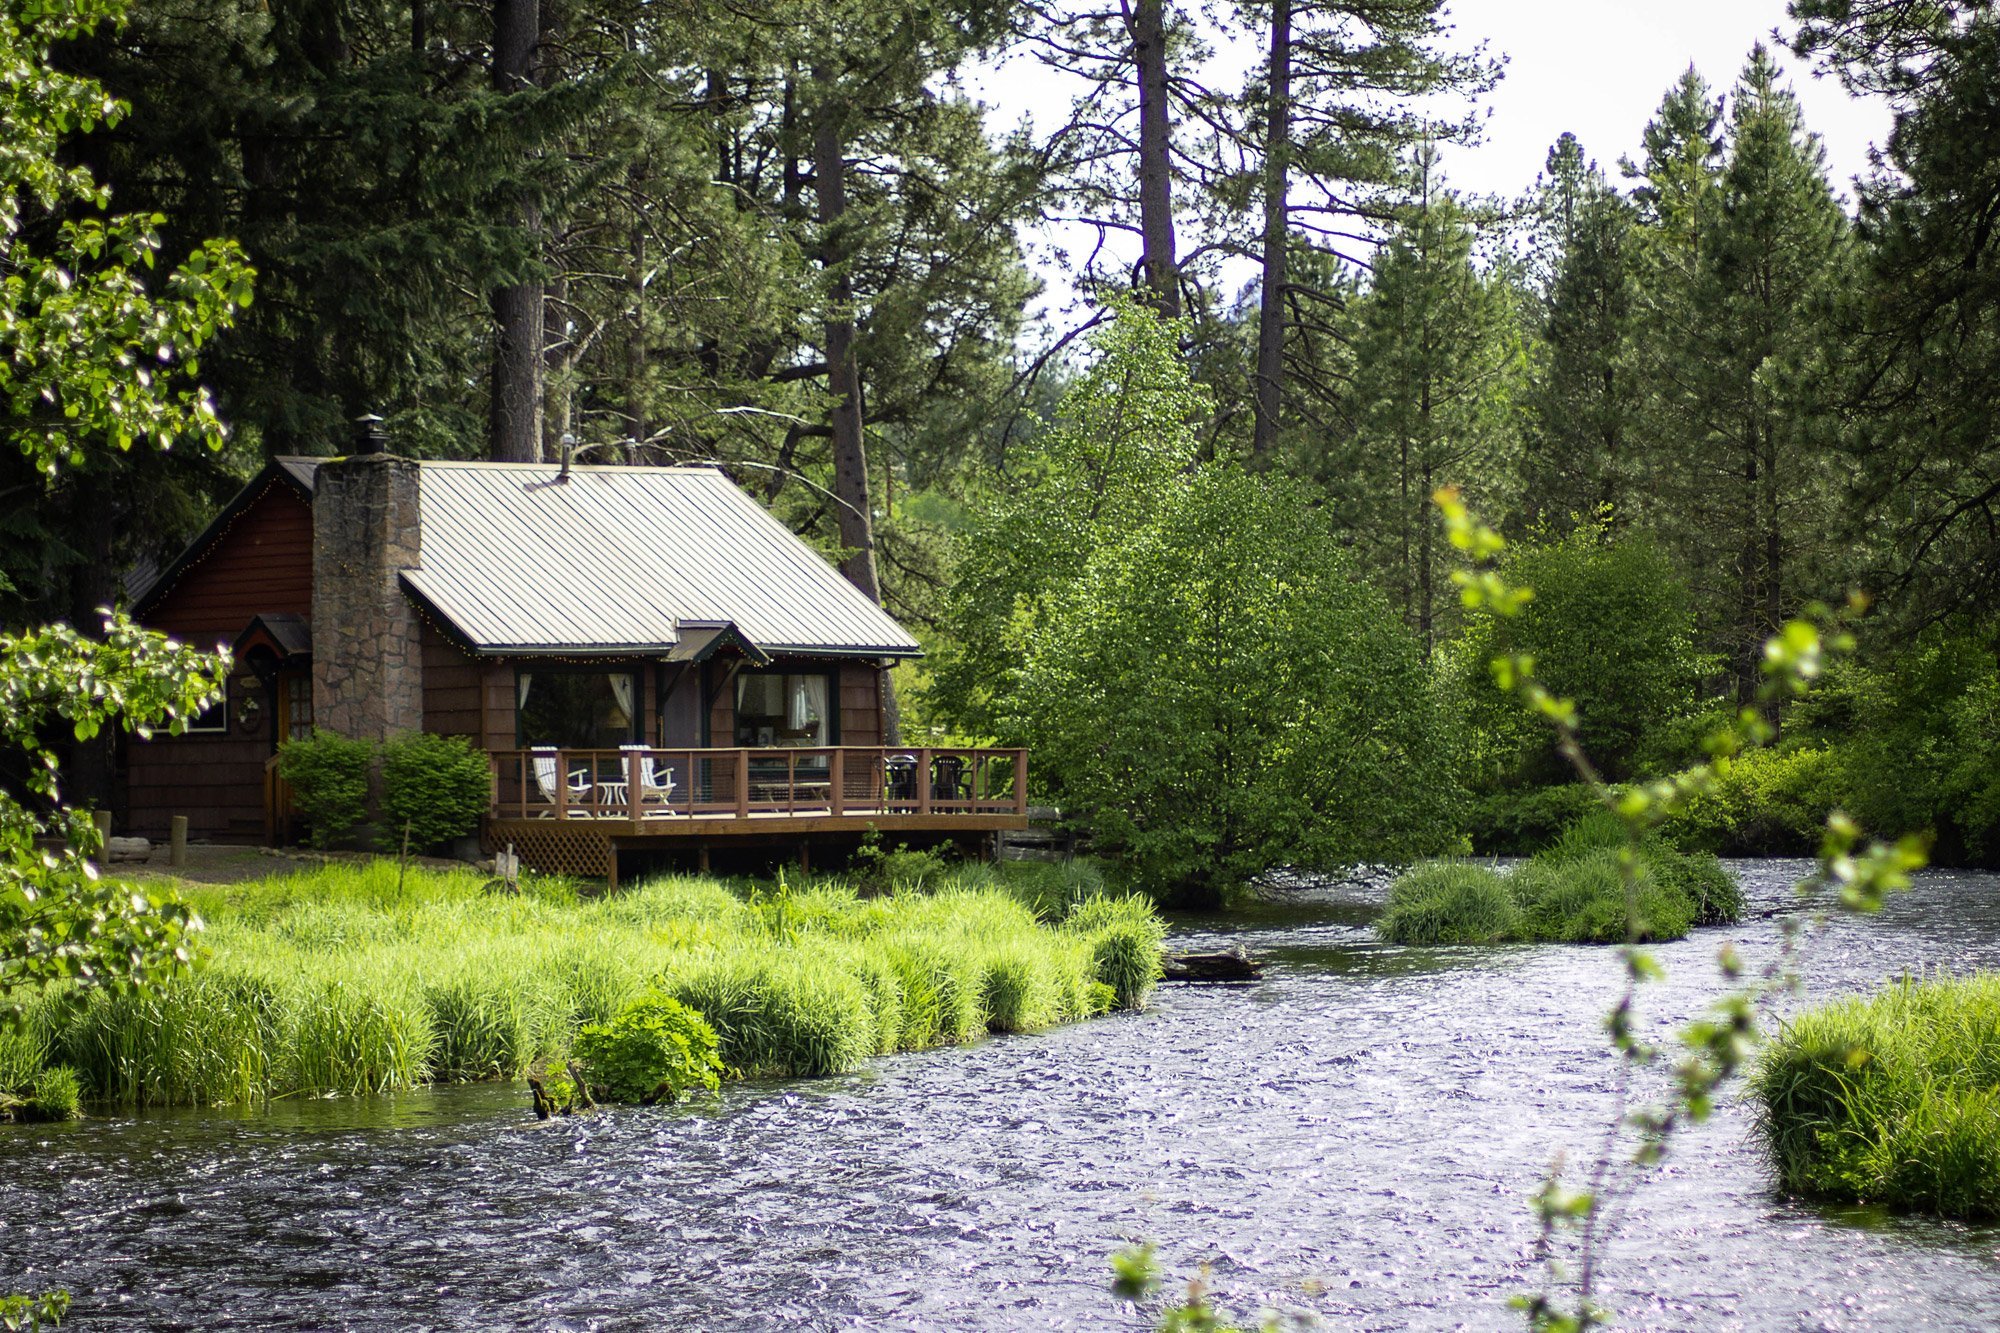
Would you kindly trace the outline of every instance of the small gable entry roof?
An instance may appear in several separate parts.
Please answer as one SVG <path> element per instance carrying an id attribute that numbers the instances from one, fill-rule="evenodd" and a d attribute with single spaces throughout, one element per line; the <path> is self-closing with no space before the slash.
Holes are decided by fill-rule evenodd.
<path id="1" fill-rule="evenodd" d="M 423 460 L 419 463 L 420 565 L 402 572 L 403 583 L 466 647 L 487 655 L 571 655 L 656 654 L 696 660 L 731 640 L 750 655 L 917 656 L 921 651 L 909 633 L 804 542 L 713 466 L 572 466 L 565 477 L 556 465 Z M 272 469 L 310 491 L 319 459 L 285 456 Z"/>

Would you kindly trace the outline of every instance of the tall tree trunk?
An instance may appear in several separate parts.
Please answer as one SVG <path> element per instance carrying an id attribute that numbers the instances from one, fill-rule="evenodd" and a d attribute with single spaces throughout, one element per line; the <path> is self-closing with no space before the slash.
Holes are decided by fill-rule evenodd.
<path id="1" fill-rule="evenodd" d="M 834 469 L 835 513 L 844 554 L 841 567 L 848 580 L 879 606 L 881 599 L 864 431 L 862 384 L 856 355 L 852 280 L 847 267 L 845 153 L 835 76 L 820 66 L 812 72 L 820 99 L 813 122 L 813 174 L 823 267 L 832 274 L 824 336 L 828 391 L 833 400 L 830 424 Z M 881 676 L 883 725 L 887 744 L 900 744 L 900 716 L 887 670 Z"/>
<path id="2" fill-rule="evenodd" d="M 646 313 L 647 263 L 646 230 L 644 220 L 635 213 L 630 232 L 628 285 L 631 304 L 631 321 L 626 348 L 624 411 L 626 433 L 632 444 L 634 461 L 639 461 L 639 451 L 648 441 L 650 430 L 645 401 L 645 386 L 649 355 Z"/>
<path id="3" fill-rule="evenodd" d="M 1273 0 L 1270 41 L 1269 102 L 1263 164 L 1264 214 L 1263 257 L 1254 394 L 1255 416 L 1252 447 L 1252 461 L 1267 462 L 1276 442 L 1282 402 L 1283 378 L 1284 309 L 1287 280 L 1291 35 L 1291 0 Z"/>
<path id="4" fill-rule="evenodd" d="M 492 367 L 488 454 L 496 461 L 541 462 L 543 402 L 545 387 L 544 346 L 545 325 L 544 294 L 539 281 L 524 281 L 495 289 L 489 298 L 497 329 Z M 515 93 L 532 86 L 541 19 L 539 0 L 495 0 L 491 84 L 500 93 Z M 538 246 L 541 220 L 534 202 L 523 199 L 516 220 L 523 231 Z"/>
<path id="5" fill-rule="evenodd" d="M 1758 490 L 1760 469 L 1755 424 L 1750 422 L 1743 445 L 1742 474 L 1743 485 L 1741 538 L 1738 553 L 1738 580 L 1737 637 L 1735 669 L 1738 701 L 1744 707 L 1754 702 L 1759 676 L 1760 567 Z"/>
<path id="6" fill-rule="evenodd" d="M 1418 630 L 1426 662 L 1432 658 L 1435 645 L 1435 624 L 1434 617 L 1435 597 L 1434 570 L 1435 562 L 1434 537 L 1436 521 L 1430 505 L 1423 502 L 1420 506 L 1419 552 L 1418 563 L 1419 597 Z M 1436 481 L 1431 463 L 1426 459 L 1422 466 L 1422 483 L 1420 494 L 1426 498 L 1434 492 Z"/>
<path id="7" fill-rule="evenodd" d="M 1134 0 L 1125 16 L 1133 44 L 1139 99 L 1139 193 L 1144 275 L 1156 307 L 1165 317 L 1176 318 L 1181 312 L 1172 199 L 1171 137 L 1166 50 L 1165 0 Z"/>

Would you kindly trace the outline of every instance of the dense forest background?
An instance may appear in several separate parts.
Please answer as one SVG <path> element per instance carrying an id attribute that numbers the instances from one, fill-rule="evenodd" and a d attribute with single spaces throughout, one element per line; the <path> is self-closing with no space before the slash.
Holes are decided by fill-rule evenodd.
<path id="1" fill-rule="evenodd" d="M 564 0 L 140 0 L 130 23 L 54 53 L 131 104 L 130 117 L 71 144 L 124 211 L 159 214 L 168 262 L 218 236 L 238 241 L 257 270 L 255 302 L 198 366 L 233 437 L 226 451 L 96 453 L 47 488 L 26 459 L 0 459 L 0 524 L 0 622 L 93 621 L 132 564 L 171 552 L 268 454 L 344 452 L 367 413 L 413 456 L 718 463 L 927 639 L 930 658 L 897 674 L 908 734 L 1034 742 L 1053 792 L 1167 880 L 1252 874 L 1260 865 L 1532 843 L 1576 812 L 1576 791 L 1485 675 L 1494 630 L 1462 619 L 1432 492 L 1452 485 L 1511 538 L 1538 605 L 1508 631 L 1584 709 L 1593 750 L 1620 780 L 1667 774 L 1698 757 L 1709 720 L 1754 698 L 1762 641 L 1792 615 L 1866 594 L 1861 651 L 1815 699 L 1773 717 L 1783 739 L 1683 819 L 1685 838 L 1732 850 L 1798 850 L 1834 804 L 1890 832 L 1930 829 L 1943 859 L 2000 858 L 2000 113 L 2000 19 L 1991 3 L 1795 0 L 1787 43 L 1849 86 L 1889 100 L 1895 129 L 1851 208 L 1768 51 L 1676 82 L 1636 145 L 1559 140 L 1518 199 L 1461 198 L 1439 169 L 1439 144 L 1470 139 L 1498 64 L 1449 40 L 1438 0 L 1238 0 L 1210 11 L 1166 0 L 896 0 L 729 4 Z M 961 74 L 998 57 L 1040 63 L 1076 103 L 1055 132 L 1004 131 L 959 90 Z M 1060 326 L 1028 318 L 1039 286 L 1023 238 L 1053 218 L 1102 243 L 1059 260 L 1088 311 Z M 1199 58 L 1219 26 L 1267 54 L 1240 86 L 1208 87 Z M 76 218 L 73 205 L 23 222 L 47 233 Z"/>

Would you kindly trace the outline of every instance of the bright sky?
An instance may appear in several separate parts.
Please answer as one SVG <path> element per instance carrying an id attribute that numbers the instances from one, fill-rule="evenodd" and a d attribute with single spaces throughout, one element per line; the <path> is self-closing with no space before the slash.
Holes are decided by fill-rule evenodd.
<path id="1" fill-rule="evenodd" d="M 1454 44 L 1465 48 L 1481 40 L 1508 59 L 1506 77 L 1483 102 L 1484 138 L 1477 146 L 1447 149 L 1445 165 L 1449 183 L 1465 193 L 1518 197 L 1533 184 L 1555 139 L 1566 130 L 1577 135 L 1587 154 L 1615 179 L 1620 155 L 1638 155 L 1641 132 L 1670 86 L 1692 62 L 1719 94 L 1729 91 L 1756 41 L 1771 45 L 1802 103 L 1807 127 L 1822 138 L 1835 191 L 1851 198 L 1853 177 L 1866 171 L 1869 146 L 1885 141 L 1891 117 L 1880 102 L 1854 100 L 1831 78 L 1817 78 L 1770 37 L 1774 29 L 1791 29 L 1782 0 L 1451 0 Z M 1031 60 L 1017 58 L 998 68 L 975 71 L 965 80 L 968 91 L 988 104 L 995 129 L 1013 128 L 1024 117 L 1044 132 L 1062 123 L 1070 96 Z M 1053 239 L 1086 248 L 1090 240 L 1076 228 L 1068 237 L 1049 229 L 1029 241 L 1032 254 L 1051 289 L 1041 305 L 1059 305 L 1070 294 L 1046 248 Z M 1207 72 L 1217 85 L 1233 86 L 1260 55 L 1247 45 L 1219 51 Z"/>
<path id="2" fill-rule="evenodd" d="M 1791 30 L 1782 0 L 1454 0 L 1452 11 L 1460 40 L 1484 40 L 1509 58 L 1506 77 L 1485 103 L 1490 112 L 1483 145 L 1453 152 L 1446 164 L 1453 184 L 1468 192 L 1516 195 L 1540 172 L 1549 147 L 1563 131 L 1575 132 L 1588 154 L 1613 175 L 1620 155 L 1637 155 L 1640 135 L 1671 83 L 1691 62 L 1719 93 L 1733 85 L 1755 41 L 1771 44 L 1802 103 L 1807 127 L 1822 137 L 1835 190 L 1852 196 L 1851 178 L 1866 171 L 1868 146 L 1885 142 L 1891 117 L 1881 102 L 1852 100 L 1832 78 L 1813 78 L 1809 69 L 1770 40 L 1772 29 Z"/>

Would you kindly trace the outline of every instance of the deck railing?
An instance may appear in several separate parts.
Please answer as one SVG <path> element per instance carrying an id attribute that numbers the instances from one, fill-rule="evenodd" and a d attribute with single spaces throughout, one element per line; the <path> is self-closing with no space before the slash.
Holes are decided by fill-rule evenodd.
<path id="1" fill-rule="evenodd" d="M 1025 815 L 1027 810 L 1027 752 L 1023 749 L 846 746 L 811 748 L 684 748 L 631 746 L 614 749 L 536 748 L 490 752 L 493 818 L 616 819 L 637 821 L 702 818 L 866 817 L 881 815 Z"/>

